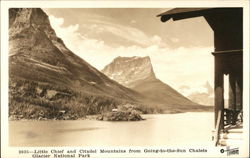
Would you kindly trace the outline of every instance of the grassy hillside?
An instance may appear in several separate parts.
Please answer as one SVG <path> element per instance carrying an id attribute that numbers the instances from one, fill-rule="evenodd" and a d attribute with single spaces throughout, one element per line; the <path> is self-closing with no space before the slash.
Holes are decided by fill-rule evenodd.
<path id="1" fill-rule="evenodd" d="M 134 84 L 132 89 L 133 89 L 138 92 L 144 94 L 147 98 L 151 98 L 147 102 L 152 103 L 156 104 L 163 109 L 164 109 L 165 113 L 181 112 L 200 111 L 212 111 L 214 107 L 204 106 L 200 105 L 193 102 L 186 98 L 169 86 L 157 79 L 153 78 L 148 78 Z"/>

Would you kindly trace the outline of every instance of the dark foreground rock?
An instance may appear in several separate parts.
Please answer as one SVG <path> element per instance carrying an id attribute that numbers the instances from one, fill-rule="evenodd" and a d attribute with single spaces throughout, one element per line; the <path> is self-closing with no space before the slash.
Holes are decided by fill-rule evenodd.
<path id="1" fill-rule="evenodd" d="M 136 121 L 145 120 L 141 117 L 140 113 L 135 110 L 131 110 L 127 111 L 122 111 L 110 112 L 102 114 L 97 117 L 97 120 L 108 121 Z"/>

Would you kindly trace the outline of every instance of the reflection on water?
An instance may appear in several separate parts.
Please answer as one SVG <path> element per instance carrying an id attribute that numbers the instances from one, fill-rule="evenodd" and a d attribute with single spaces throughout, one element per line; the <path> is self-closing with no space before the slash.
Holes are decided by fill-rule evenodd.
<path id="1" fill-rule="evenodd" d="M 21 133 L 26 136 L 24 137 L 27 139 L 34 138 L 38 136 L 36 133 L 29 131 L 22 131 Z"/>
<path id="2" fill-rule="evenodd" d="M 77 131 L 81 132 L 89 130 L 96 130 L 101 128 L 93 127 L 95 128 L 82 128 L 68 129 L 58 129 L 57 131 L 58 133 L 69 132 L 77 132 Z"/>
<path id="3" fill-rule="evenodd" d="M 9 121 L 9 140 L 11 146 L 149 146 L 190 145 L 209 145 L 212 143 L 211 138 L 211 133 L 213 126 L 213 113 L 204 113 L 199 113 L 164 114 L 145 115 L 143 116 L 147 120 L 132 122 L 111 122 L 91 120 L 76 120 L 68 121 L 70 120 L 58 121 Z"/>

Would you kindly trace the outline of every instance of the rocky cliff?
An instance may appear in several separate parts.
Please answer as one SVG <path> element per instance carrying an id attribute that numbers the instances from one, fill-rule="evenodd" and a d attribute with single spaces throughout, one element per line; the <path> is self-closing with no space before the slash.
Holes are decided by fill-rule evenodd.
<path id="1" fill-rule="evenodd" d="M 127 87 L 131 87 L 139 81 L 142 80 L 149 78 L 155 78 L 155 76 L 151 62 L 149 57 L 118 57 L 114 59 L 113 62 L 106 66 L 106 67 L 101 71 L 112 79 Z"/>

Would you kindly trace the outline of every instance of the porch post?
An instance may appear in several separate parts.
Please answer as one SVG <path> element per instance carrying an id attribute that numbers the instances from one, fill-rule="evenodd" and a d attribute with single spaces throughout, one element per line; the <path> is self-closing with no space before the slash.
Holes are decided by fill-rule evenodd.
<path id="1" fill-rule="evenodd" d="M 235 77 L 233 73 L 229 73 L 229 109 L 231 109 L 235 110 L 236 108 L 236 82 Z"/>
<path id="2" fill-rule="evenodd" d="M 215 96 L 214 100 L 215 106 L 214 105 L 215 115 L 215 128 L 217 123 L 218 115 L 219 111 L 221 111 L 221 116 L 222 114 L 221 120 L 223 124 L 224 120 L 224 87 L 224 76 L 223 70 L 222 57 L 220 55 L 214 54 L 215 58 L 215 67 L 214 84 Z"/>
<path id="3" fill-rule="evenodd" d="M 236 86 L 237 88 L 236 84 L 237 85 L 236 83 L 235 74 L 231 72 L 230 74 L 229 72 L 229 109 L 230 109 L 234 111 L 236 110 Z M 233 115 L 232 122 L 231 122 L 234 126 L 236 123 L 236 117 L 234 112 Z M 228 117 L 227 119 L 229 119 Z"/>

